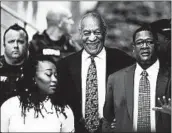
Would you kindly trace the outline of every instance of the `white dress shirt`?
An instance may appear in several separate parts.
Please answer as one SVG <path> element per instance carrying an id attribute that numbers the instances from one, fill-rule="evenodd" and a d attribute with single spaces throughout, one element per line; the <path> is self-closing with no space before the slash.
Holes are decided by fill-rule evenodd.
<path id="1" fill-rule="evenodd" d="M 157 77 L 159 70 L 159 60 L 157 60 L 154 64 L 147 69 L 146 70 L 148 74 L 148 75 L 147 79 L 148 77 L 150 84 L 150 92 L 151 96 L 150 109 L 151 127 L 151 131 L 154 132 L 156 131 L 155 111 L 152 110 L 153 107 L 155 107 L 155 103 L 156 99 L 155 100 L 156 92 L 156 85 Z M 133 122 L 133 127 L 134 131 L 137 131 L 137 126 L 138 110 L 138 103 L 139 87 L 139 82 L 142 76 L 141 74 L 143 70 L 139 64 L 137 62 L 136 66 L 134 78 L 134 105 Z"/>
<path id="2" fill-rule="evenodd" d="M 98 108 L 99 113 L 99 117 L 102 118 L 103 116 L 103 108 L 105 100 L 106 85 L 105 81 L 106 83 L 106 52 L 104 48 L 103 48 L 101 52 L 94 58 L 96 66 L 97 72 L 98 89 L 98 104 L 99 110 Z M 89 66 L 91 63 L 91 59 L 89 54 L 84 50 L 83 49 L 82 56 L 82 64 L 81 69 L 82 85 L 82 114 L 84 119 L 85 117 L 85 101 L 86 95 L 85 97 L 86 93 L 86 83 L 87 73 Z"/>

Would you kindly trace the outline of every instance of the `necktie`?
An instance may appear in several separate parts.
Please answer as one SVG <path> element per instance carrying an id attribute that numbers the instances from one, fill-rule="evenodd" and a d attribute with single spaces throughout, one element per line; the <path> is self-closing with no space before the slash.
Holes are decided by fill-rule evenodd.
<path id="1" fill-rule="evenodd" d="M 138 114 L 137 127 L 137 131 L 140 132 L 149 132 L 151 131 L 150 118 L 150 84 L 148 78 L 147 79 L 148 73 L 145 71 L 144 70 L 141 74 L 142 76 L 140 80 L 139 87 L 139 96 L 138 101 L 139 99 L 138 104 Z"/>
<path id="2" fill-rule="evenodd" d="M 93 132 L 97 130 L 99 126 L 98 108 L 98 93 L 97 76 L 97 72 L 95 62 L 93 57 L 89 57 L 91 58 L 91 63 L 88 69 L 87 77 L 86 82 L 86 94 L 85 111 L 85 125 L 86 129 L 90 132 Z"/>

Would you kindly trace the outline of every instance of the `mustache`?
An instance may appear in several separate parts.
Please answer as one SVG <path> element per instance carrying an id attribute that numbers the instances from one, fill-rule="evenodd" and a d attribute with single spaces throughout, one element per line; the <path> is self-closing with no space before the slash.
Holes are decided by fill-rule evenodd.
<path id="1" fill-rule="evenodd" d="M 140 50 L 149 50 L 151 48 L 147 47 L 142 47 L 144 48 L 140 48 Z"/>

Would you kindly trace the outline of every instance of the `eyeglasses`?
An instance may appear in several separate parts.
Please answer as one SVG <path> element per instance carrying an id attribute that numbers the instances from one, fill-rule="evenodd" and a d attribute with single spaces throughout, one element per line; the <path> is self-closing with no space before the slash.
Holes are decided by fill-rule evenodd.
<path id="1" fill-rule="evenodd" d="M 154 44 L 154 41 L 152 40 L 140 40 L 136 42 L 135 41 L 135 45 L 139 47 L 143 46 L 144 42 L 145 43 L 150 46 Z"/>

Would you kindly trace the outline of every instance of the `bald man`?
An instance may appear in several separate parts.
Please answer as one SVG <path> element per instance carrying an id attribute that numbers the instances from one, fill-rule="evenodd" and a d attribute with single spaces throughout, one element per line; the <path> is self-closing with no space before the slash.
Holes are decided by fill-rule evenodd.
<path id="1" fill-rule="evenodd" d="M 76 42 L 72 41 L 70 34 L 71 32 L 71 28 L 74 23 L 73 19 L 72 18 L 72 14 L 69 10 L 64 8 L 59 7 L 56 9 L 52 9 L 48 11 L 46 16 L 47 24 L 47 29 L 44 30 L 43 33 L 36 33 L 33 37 L 32 41 L 30 43 L 30 55 L 34 57 L 36 54 L 47 53 L 51 54 L 53 55 L 55 60 L 56 60 L 56 56 L 61 56 L 62 58 L 67 56 L 72 53 L 79 50 L 80 48 L 78 44 Z"/>

